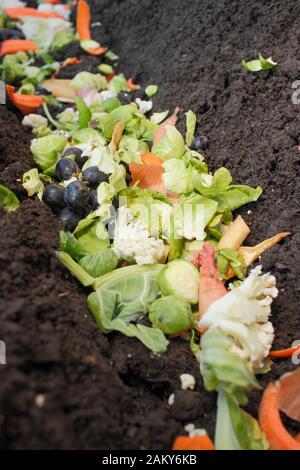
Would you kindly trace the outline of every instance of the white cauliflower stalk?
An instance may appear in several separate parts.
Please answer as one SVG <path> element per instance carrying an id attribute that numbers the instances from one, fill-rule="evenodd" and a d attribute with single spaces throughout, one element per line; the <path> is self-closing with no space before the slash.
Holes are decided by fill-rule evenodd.
<path id="1" fill-rule="evenodd" d="M 271 305 L 273 300 L 278 294 L 275 276 L 268 274 L 262 274 L 262 266 L 257 266 L 243 282 L 237 287 L 230 285 L 230 292 L 220 299 L 212 303 L 198 324 L 202 328 L 218 328 L 232 340 L 232 346 L 230 350 L 248 362 L 252 367 L 257 368 L 261 367 L 271 348 L 274 337 L 274 331 L 273 326 L 269 319 L 271 312 Z"/>
<path id="2" fill-rule="evenodd" d="M 128 261 L 134 260 L 137 264 L 154 264 L 159 262 L 163 258 L 164 252 L 164 244 L 162 240 L 151 237 L 151 234 L 143 226 L 139 220 L 134 219 L 129 210 L 125 208 L 120 208 L 117 222 L 115 232 L 114 247 L 119 257 L 120 257 Z"/>

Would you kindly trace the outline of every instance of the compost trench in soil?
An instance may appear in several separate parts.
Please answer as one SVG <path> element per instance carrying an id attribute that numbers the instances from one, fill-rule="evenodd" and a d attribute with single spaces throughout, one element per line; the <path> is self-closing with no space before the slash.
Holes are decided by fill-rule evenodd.
<path id="1" fill-rule="evenodd" d="M 0 447 L 8 449 L 169 449 L 176 435 L 183 432 L 185 424 L 192 423 L 214 435 L 216 396 L 204 390 L 198 366 L 184 338 L 173 339 L 166 354 L 154 358 L 140 342 L 115 333 L 105 336 L 101 334 L 87 308 L 85 291 L 60 264 L 55 256 L 61 223 L 42 202 L 28 199 L 20 183 L 23 173 L 34 165 L 30 149 L 31 134 L 20 125 L 20 115 L 2 105 L 0 109 L 0 182 L 16 192 L 22 203 L 15 213 L 0 213 L 0 288 L 1 292 L 0 337 L 7 346 L 7 365 L 0 367 Z M 293 235 L 263 255 L 261 260 L 264 271 L 271 271 L 277 278 L 279 297 L 273 302 L 272 319 L 276 332 L 274 348 L 287 347 L 300 338 L 299 291 L 300 266 L 299 249 L 299 185 L 297 176 L 299 165 L 299 106 L 292 103 L 293 82 L 299 78 L 299 59 L 300 4 L 291 0 L 266 2 L 242 0 L 184 2 L 180 0 L 100 1 L 90 1 L 93 21 L 102 23 L 93 29 L 93 37 L 120 55 L 118 69 L 143 86 L 153 83 L 159 85 L 159 94 L 153 98 L 154 111 L 173 110 L 176 104 L 186 111 L 191 108 L 197 115 L 200 133 L 208 137 L 209 145 L 205 155 L 210 169 L 227 166 L 237 183 L 261 185 L 264 191 L 259 201 L 239 211 L 253 230 L 248 243 L 253 244 L 280 231 L 291 230 Z M 280 64 L 271 72 L 248 74 L 241 68 L 240 61 L 257 57 L 258 52 L 271 57 Z M 262 387 L 294 367 L 288 359 L 275 361 L 271 372 L 259 379 Z M 80 64 L 66 68 L 61 76 L 72 76 L 80 70 L 94 71 L 99 59 L 84 55 Z M 179 375 L 190 372 L 196 379 L 196 390 L 181 390 Z M 248 410 L 256 417 L 261 391 L 250 395 Z M 63 53 L 65 57 L 81 54 L 76 43 Z M 175 404 L 168 406 L 168 396 L 175 393 Z M 185 120 L 182 112 L 179 128 Z"/>

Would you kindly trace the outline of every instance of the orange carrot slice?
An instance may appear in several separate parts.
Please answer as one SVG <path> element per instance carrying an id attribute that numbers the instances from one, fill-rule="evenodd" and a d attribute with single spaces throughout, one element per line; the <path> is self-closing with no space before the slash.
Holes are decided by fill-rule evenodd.
<path id="1" fill-rule="evenodd" d="M 76 28 L 78 36 L 79 36 L 80 40 L 90 40 L 91 38 L 90 26 L 91 18 L 90 9 L 88 3 L 84 0 L 79 0 L 77 10 Z"/>
<path id="2" fill-rule="evenodd" d="M 161 166 L 163 162 L 161 158 L 150 152 L 142 152 L 141 154 L 141 158 L 144 164 L 148 165 Z"/>
<path id="3" fill-rule="evenodd" d="M 6 90 L 11 102 L 13 103 L 15 107 L 19 109 L 24 115 L 27 115 L 33 113 L 42 105 L 44 101 L 41 97 L 33 95 L 25 95 L 14 93 L 15 87 L 10 85 L 6 85 Z"/>
<path id="4" fill-rule="evenodd" d="M 79 58 L 75 57 L 71 57 L 67 59 L 63 62 L 62 67 L 67 67 L 69 65 L 76 65 L 80 63 L 82 61 Z"/>
<path id="5" fill-rule="evenodd" d="M 161 123 L 157 129 L 154 135 L 153 144 L 153 146 L 162 138 L 166 136 L 167 132 L 166 124 L 167 125 L 175 126 L 177 122 L 178 118 L 177 116 L 180 110 L 180 108 L 176 106 L 174 113 Z"/>
<path id="6" fill-rule="evenodd" d="M 129 87 L 131 91 L 135 91 L 140 87 L 133 82 L 133 78 L 129 78 L 127 81 Z"/>
<path id="7" fill-rule="evenodd" d="M 88 52 L 88 54 L 97 56 L 102 55 L 107 52 L 108 48 L 106 47 L 101 47 L 94 49 L 90 49 L 85 52 Z"/>
<path id="8" fill-rule="evenodd" d="M 283 425 L 280 415 L 280 410 L 284 411 L 288 416 L 294 419 L 300 419 L 300 367 L 292 372 L 285 374 L 275 383 L 270 383 L 264 391 L 259 410 L 259 420 L 260 426 L 266 437 L 269 443 L 271 450 L 300 450 L 300 444 L 298 437 L 294 438 Z"/>
<path id="9" fill-rule="evenodd" d="M 193 436 L 180 436 L 176 437 L 176 438 L 173 445 L 172 450 L 214 450 L 214 445 L 210 438 L 207 434 L 203 434 L 205 435 Z"/>
<path id="10" fill-rule="evenodd" d="M 50 12 L 38 11 L 38 10 L 34 8 L 25 7 L 21 7 L 19 8 L 9 8 L 5 9 L 5 12 L 7 16 L 14 20 L 18 20 L 23 16 L 29 16 L 47 19 L 50 18 L 60 18 L 64 19 L 64 17 L 58 13 L 56 12 Z"/>
<path id="11" fill-rule="evenodd" d="M 279 350 L 272 350 L 269 355 L 270 357 L 275 358 L 288 358 L 292 356 L 293 356 L 293 354 L 299 351 L 300 353 L 300 343 L 299 345 L 285 349 Z"/>
<path id="12" fill-rule="evenodd" d="M 4 41 L 3 40 L 0 51 L 0 56 L 2 56 L 10 54 L 14 54 L 18 52 L 24 52 L 35 51 L 38 49 L 37 44 L 30 40 L 20 39 L 9 39 Z"/>

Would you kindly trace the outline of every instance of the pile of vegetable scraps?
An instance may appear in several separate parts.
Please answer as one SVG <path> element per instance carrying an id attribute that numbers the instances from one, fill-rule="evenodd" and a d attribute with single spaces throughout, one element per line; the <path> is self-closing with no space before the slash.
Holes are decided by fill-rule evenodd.
<path id="1" fill-rule="evenodd" d="M 278 294 L 275 276 L 264 272 L 261 265 L 252 266 L 264 252 L 288 236 L 288 231 L 272 235 L 255 246 L 248 246 L 246 241 L 251 229 L 237 212 L 240 207 L 258 200 L 263 190 L 234 182 L 228 169 L 222 167 L 210 173 L 204 154 L 208 139 L 197 130 L 197 117 L 191 110 L 186 113 L 186 132 L 183 136 L 176 127 L 178 117 L 183 115 L 180 109 L 152 112 L 152 98 L 158 91 L 158 87 L 150 83 L 144 90 L 117 70 L 118 55 L 92 39 L 90 7 L 85 0 L 78 0 L 76 28 L 68 20 L 74 3 L 40 2 L 37 9 L 26 7 L 25 2 L 0 0 L 0 35 L 1 73 L 11 105 L 24 115 L 22 123 L 34 133 L 31 145 L 33 165 L 23 176 L 23 186 L 30 197 L 37 197 L 51 208 L 63 224 L 57 255 L 60 261 L 86 289 L 88 306 L 103 334 L 115 331 L 132 338 L 143 343 L 152 355 L 163 354 L 174 337 L 180 334 L 187 339 L 200 369 L 206 389 L 218 393 L 216 431 L 213 439 L 203 430 L 192 429 L 175 440 L 173 449 L 231 449 L 235 450 L 300 449 L 300 438 L 290 434 L 281 420 L 280 410 L 294 420 L 300 420 L 299 393 L 299 368 L 266 387 L 257 420 L 243 409 L 251 390 L 260 388 L 256 375 L 269 373 L 272 358 L 291 357 L 300 347 L 277 351 L 271 349 L 275 334 L 271 319 L 271 304 Z M 90 55 L 100 57 L 94 71 L 80 71 L 71 79 L 60 79 L 61 69 L 85 60 Z M 5 209 L 15 211 L 20 203 L 10 189 L 0 186 L 0 200 Z M 76 41 L 81 47 L 81 57 L 65 57 L 63 61 L 56 60 L 70 42 Z M 261 57 L 258 70 L 275 65 Z"/>

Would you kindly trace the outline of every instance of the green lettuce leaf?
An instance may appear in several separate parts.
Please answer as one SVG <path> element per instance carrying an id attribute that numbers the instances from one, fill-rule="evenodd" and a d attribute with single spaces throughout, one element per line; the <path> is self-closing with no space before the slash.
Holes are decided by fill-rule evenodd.
<path id="1" fill-rule="evenodd" d="M 30 147 L 35 161 L 39 165 L 41 169 L 46 170 L 55 165 L 58 156 L 64 149 L 67 143 L 67 139 L 60 135 L 53 134 L 42 137 L 33 140 Z"/>
<path id="2" fill-rule="evenodd" d="M 259 57 L 258 59 L 245 62 L 245 60 L 242 61 L 241 64 L 244 69 L 249 72 L 257 72 L 263 70 L 270 70 L 277 66 L 277 63 L 273 61 L 271 57 L 270 57 L 266 59 L 259 53 Z"/>
<path id="3" fill-rule="evenodd" d="M 173 126 L 166 124 L 166 130 L 167 136 L 162 138 L 153 146 L 152 151 L 155 154 L 159 156 L 164 160 L 167 160 L 175 158 L 182 158 L 185 152 L 185 143 L 183 138 L 180 132 Z"/>
<path id="4" fill-rule="evenodd" d="M 218 403 L 217 420 L 215 436 L 215 442 L 216 450 L 268 450 L 269 446 L 267 441 L 263 433 L 260 429 L 258 422 L 249 414 L 240 408 L 237 402 L 232 396 L 222 389 L 218 393 Z"/>
<path id="5" fill-rule="evenodd" d="M 79 265 L 89 274 L 94 277 L 99 277 L 103 275 L 116 269 L 119 261 L 117 255 L 113 249 L 105 249 L 99 252 L 90 253 L 82 257 L 79 261 Z"/>
<path id="6" fill-rule="evenodd" d="M 186 113 L 186 143 L 189 147 L 191 145 L 194 139 L 197 121 L 197 119 L 195 113 L 190 110 Z"/>
<path id="7" fill-rule="evenodd" d="M 157 113 L 153 113 L 150 118 L 150 121 L 156 124 L 159 124 L 164 121 L 167 117 L 169 113 L 169 111 L 165 111 L 163 112 Z"/>
<path id="8" fill-rule="evenodd" d="M 155 95 L 158 91 L 158 86 L 154 85 L 151 85 L 147 86 L 145 90 L 145 94 L 149 97 L 151 97 Z"/>
<path id="9" fill-rule="evenodd" d="M 174 219 L 175 229 L 175 238 L 181 238 L 183 237 L 189 240 L 195 239 L 201 241 L 203 241 L 205 237 L 204 229 L 214 216 L 218 206 L 217 202 L 212 199 L 210 199 L 196 193 L 192 193 L 187 196 L 181 196 L 175 209 Z"/>
<path id="10" fill-rule="evenodd" d="M 23 174 L 22 185 L 27 192 L 28 196 L 31 197 L 36 193 L 38 197 L 41 201 L 44 191 L 44 185 L 40 177 L 38 170 L 35 168 L 28 171 Z"/>
<path id="11" fill-rule="evenodd" d="M 217 196 L 227 190 L 232 181 L 231 173 L 225 168 L 221 166 L 213 175 L 201 173 L 202 174 L 193 173 L 193 184 L 195 188 L 198 192 L 204 196 L 208 197 L 212 197 Z"/>
<path id="12" fill-rule="evenodd" d="M 0 184 L 0 207 L 3 207 L 6 211 L 11 212 L 15 211 L 18 207 L 19 207 L 20 203 L 14 192 L 9 189 L 6 187 Z"/>
<path id="13" fill-rule="evenodd" d="M 251 202 L 257 201 L 262 193 L 262 189 L 259 185 L 256 189 L 246 185 L 231 185 L 228 189 L 214 198 L 218 203 L 218 211 L 222 212 L 226 210 L 232 211 L 237 209 L 242 206 Z"/>
<path id="14" fill-rule="evenodd" d="M 193 191 L 194 187 L 192 179 L 193 173 L 193 168 L 190 166 L 186 166 L 184 161 L 179 159 L 174 158 L 166 161 L 162 165 L 165 171 L 162 176 L 165 188 L 169 191 L 178 194 L 185 194 L 189 193 Z"/>
<path id="15" fill-rule="evenodd" d="M 201 356 L 200 369 L 204 382 L 205 388 L 209 391 L 217 390 L 221 388 L 233 397 L 237 399 L 240 404 L 247 404 L 247 398 L 246 391 L 259 388 L 258 383 L 250 366 L 237 355 L 229 351 L 232 344 L 231 340 L 228 338 L 216 328 L 211 328 L 202 336 L 201 343 Z"/>
<path id="16" fill-rule="evenodd" d="M 69 254 L 72 258 L 77 259 L 75 260 L 79 259 L 87 254 L 87 251 L 83 248 L 78 240 L 72 233 L 63 231 L 59 231 L 60 239 L 60 250 L 65 252 Z"/>

